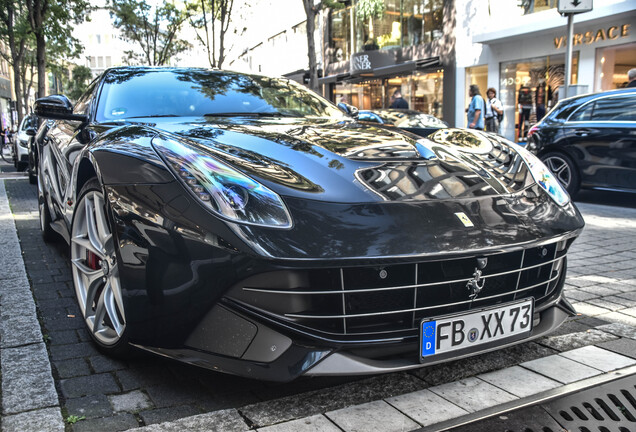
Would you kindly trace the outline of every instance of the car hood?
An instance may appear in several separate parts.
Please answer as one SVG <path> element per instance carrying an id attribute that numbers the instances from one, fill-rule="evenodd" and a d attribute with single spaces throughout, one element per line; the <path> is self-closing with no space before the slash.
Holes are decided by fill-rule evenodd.
<path id="1" fill-rule="evenodd" d="M 284 119 L 262 119 L 250 121 L 225 120 L 221 122 L 212 122 L 199 119 L 188 122 L 165 122 L 155 127 L 194 143 L 280 194 L 286 196 L 334 202 L 420 201 L 511 194 L 534 183 L 520 156 L 501 138 L 487 133 L 453 128 L 441 129 L 425 138 L 351 121 L 339 121 Z"/>

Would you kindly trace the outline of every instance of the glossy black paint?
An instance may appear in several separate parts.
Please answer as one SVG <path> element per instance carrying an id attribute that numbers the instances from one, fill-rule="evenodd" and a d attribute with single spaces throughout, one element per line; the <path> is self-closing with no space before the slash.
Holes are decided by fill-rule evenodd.
<path id="1" fill-rule="evenodd" d="M 609 189 L 636 193 L 636 107 L 636 90 L 628 88 L 573 97 L 562 101 L 538 124 L 530 131 L 532 143 L 540 157 L 552 152 L 564 154 L 572 160 L 580 183 L 573 188 L 574 193 L 578 188 Z M 595 119 L 593 115 L 581 118 L 579 113 L 599 101 L 611 105 L 615 105 L 618 109 L 617 115 L 610 118 Z"/>
<path id="2" fill-rule="evenodd" d="M 248 277 L 275 271 L 318 269 L 346 266 L 381 266 L 388 263 L 428 261 L 523 249 L 578 236 L 584 221 L 571 202 L 561 208 L 535 182 L 523 162 L 497 172 L 497 157 L 509 160 L 517 154 L 501 138 L 473 131 L 443 129 L 423 138 L 345 118 L 300 118 L 194 117 L 125 119 L 97 123 L 96 106 L 104 79 L 95 81 L 77 104 L 88 122 L 73 117 L 46 123 L 38 134 L 38 182 L 52 218 L 52 227 L 68 240 L 79 191 L 90 178 L 97 177 L 103 186 L 114 236 L 130 339 L 135 345 L 191 363 L 235 373 L 285 381 L 303 373 L 326 355 L 343 347 L 289 328 L 251 310 L 244 309 L 227 297 L 228 291 Z M 279 229 L 230 222 L 211 213 L 175 176 L 152 146 L 156 136 L 193 143 L 281 196 L 294 222 L 290 229 Z M 293 347 L 270 365 L 200 352 L 184 345 L 186 340 L 198 328 L 212 309 L 221 303 L 255 325 L 267 327 L 293 339 Z M 409 339 L 359 344 L 358 349 L 372 349 L 375 355 L 407 351 L 416 341 Z M 116 79 L 154 72 L 151 68 L 117 69 Z M 467 228 L 455 214 L 462 211 L 475 225 Z M 560 288 L 549 306 L 553 308 L 561 301 Z M 387 187 L 380 179 L 399 178 Z"/>
<path id="3" fill-rule="evenodd" d="M 389 128 L 395 128 L 421 136 L 426 137 L 439 129 L 448 127 L 447 123 L 431 115 L 422 113 L 418 111 L 405 109 L 383 109 L 381 110 L 370 110 L 360 111 L 357 115 L 358 120 L 364 123 L 373 124 L 379 124 Z"/>

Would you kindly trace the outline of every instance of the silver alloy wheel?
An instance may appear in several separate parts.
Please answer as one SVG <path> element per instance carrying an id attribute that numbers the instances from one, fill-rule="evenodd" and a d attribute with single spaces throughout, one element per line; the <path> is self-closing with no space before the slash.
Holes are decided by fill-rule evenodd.
<path id="1" fill-rule="evenodd" d="M 106 214 L 103 194 L 96 190 L 89 190 L 78 203 L 71 232 L 71 256 L 73 277 L 77 299 L 88 329 L 97 341 L 105 345 L 113 345 L 121 339 L 126 325 L 118 268 L 113 239 Z"/>
<path id="2" fill-rule="evenodd" d="M 572 180 L 572 173 L 571 168 L 568 162 L 563 158 L 557 155 L 552 155 L 543 160 L 544 164 L 546 165 L 559 181 L 565 189 L 568 189 Z"/>

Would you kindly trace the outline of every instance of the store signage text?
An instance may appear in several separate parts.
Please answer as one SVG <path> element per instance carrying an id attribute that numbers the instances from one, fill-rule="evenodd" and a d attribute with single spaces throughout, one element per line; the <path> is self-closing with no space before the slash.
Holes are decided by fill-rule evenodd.
<path id="1" fill-rule="evenodd" d="M 596 32 L 592 31 L 588 31 L 584 33 L 575 33 L 573 37 L 573 46 L 584 44 L 591 44 L 605 40 L 615 40 L 619 38 L 627 37 L 629 33 L 630 24 L 624 24 L 620 26 L 612 26 L 606 29 L 598 29 Z M 554 39 L 555 48 L 558 49 L 566 46 L 566 36 L 562 36 Z"/>
<path id="2" fill-rule="evenodd" d="M 353 68 L 351 69 L 358 70 L 368 70 L 372 69 L 371 61 L 369 60 L 369 56 L 367 55 L 361 55 L 357 57 L 353 57 L 352 62 L 353 60 Z"/>
<path id="3" fill-rule="evenodd" d="M 389 66 L 395 64 L 395 59 L 390 53 L 381 51 L 366 51 L 353 54 L 350 61 L 351 73 L 361 73 L 368 72 L 380 67 Z"/>

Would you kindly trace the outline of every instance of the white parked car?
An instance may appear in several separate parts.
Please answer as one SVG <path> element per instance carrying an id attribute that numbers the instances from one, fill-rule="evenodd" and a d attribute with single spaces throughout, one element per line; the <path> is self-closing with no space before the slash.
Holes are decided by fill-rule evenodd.
<path id="1" fill-rule="evenodd" d="M 37 117 L 33 114 L 29 114 L 23 118 L 14 140 L 14 165 L 18 171 L 23 171 L 27 168 L 29 161 L 28 144 L 32 136 L 27 134 L 27 130 L 30 129 L 35 130 L 37 127 Z"/>

